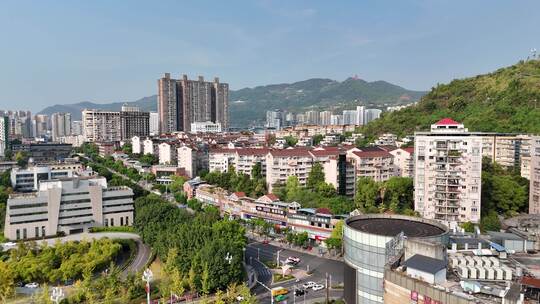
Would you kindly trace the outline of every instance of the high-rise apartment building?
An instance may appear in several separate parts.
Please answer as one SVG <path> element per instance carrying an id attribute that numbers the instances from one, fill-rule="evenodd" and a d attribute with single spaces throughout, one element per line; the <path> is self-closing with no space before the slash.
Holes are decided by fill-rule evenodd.
<path id="1" fill-rule="evenodd" d="M 149 135 L 150 113 L 141 111 L 139 107 L 133 106 L 129 106 L 126 104 L 124 104 L 121 109 L 120 115 L 121 135 L 122 140 L 129 140 L 135 136 L 143 137 Z"/>
<path id="2" fill-rule="evenodd" d="M 49 119 L 47 115 L 43 114 L 38 114 L 34 116 L 34 133 L 35 137 L 41 137 L 46 135 L 48 130 L 50 129 L 49 126 Z"/>
<path id="3" fill-rule="evenodd" d="M 540 214 L 540 136 L 536 136 L 531 138 L 530 145 L 530 155 L 531 159 L 530 166 L 530 173 L 529 208 L 529 214 Z"/>
<path id="4" fill-rule="evenodd" d="M 343 124 L 348 125 L 356 125 L 357 123 L 356 119 L 357 117 L 357 112 L 354 110 L 344 110 L 343 113 Z"/>
<path id="5" fill-rule="evenodd" d="M 330 122 L 331 125 L 342 125 L 343 123 L 343 116 L 341 115 L 331 115 Z"/>
<path id="6" fill-rule="evenodd" d="M 0 157 L 4 157 L 5 156 L 5 152 L 8 146 L 9 140 L 9 118 L 5 116 L 0 116 Z"/>
<path id="7" fill-rule="evenodd" d="M 415 179 L 415 210 L 426 218 L 439 220 L 452 227 L 460 223 L 467 222 L 480 223 L 481 196 L 482 144 L 482 138 L 468 132 L 464 125 L 446 117 L 431 126 L 431 132 L 415 132 Z"/>
<path id="8" fill-rule="evenodd" d="M 283 125 L 283 112 L 280 110 L 276 110 L 272 111 L 267 111 L 266 114 L 266 128 L 272 128 L 270 129 L 280 130 Z"/>
<path id="9" fill-rule="evenodd" d="M 322 125 L 330 125 L 331 123 L 331 117 L 333 113 L 330 111 L 322 111 L 321 113 L 320 111 L 319 124 Z"/>
<path id="10" fill-rule="evenodd" d="M 317 111 L 312 110 L 305 112 L 305 113 L 306 124 L 318 125 L 319 123 L 319 112 Z"/>
<path id="11" fill-rule="evenodd" d="M 150 135 L 159 135 L 159 114 L 156 112 L 150 112 L 149 117 L 149 131 Z"/>
<path id="12" fill-rule="evenodd" d="M 83 133 L 83 125 L 82 121 L 74 121 L 76 120 L 72 121 L 71 132 L 72 130 L 72 135 L 82 135 Z"/>
<path id="13" fill-rule="evenodd" d="M 357 112 L 356 119 L 356 124 L 359 125 L 364 125 L 365 123 L 365 106 L 357 106 L 356 111 Z"/>
<path id="14" fill-rule="evenodd" d="M 0 116 L 8 117 L 9 124 L 8 128 L 9 134 L 9 140 L 13 139 L 28 138 L 33 137 L 33 133 L 32 118 L 30 111 L 9 111 L 0 111 Z"/>
<path id="15" fill-rule="evenodd" d="M 382 112 L 380 109 L 366 109 L 365 112 L 364 124 L 366 124 L 374 120 L 379 118 Z"/>
<path id="16" fill-rule="evenodd" d="M 91 142 L 112 142 L 121 140 L 121 125 L 120 112 L 116 112 L 86 109 L 82 111 L 83 133 L 86 141 Z"/>
<path id="17" fill-rule="evenodd" d="M 71 135 L 71 113 L 55 113 L 51 115 L 51 129 L 52 137 L 53 141 L 57 141 L 59 137 L 62 137 Z"/>
<path id="18" fill-rule="evenodd" d="M 223 129 L 227 129 L 229 124 L 228 105 L 228 93 L 229 89 L 228 84 L 219 82 L 219 78 L 215 78 L 213 82 L 206 82 L 202 76 L 199 76 L 198 80 L 189 80 L 187 75 L 183 75 L 182 79 L 172 79 L 169 73 L 165 73 L 164 77 L 158 79 L 158 107 L 159 127 L 160 133 L 168 133 L 176 131 L 190 132 L 191 123 L 210 121 L 216 123 L 220 123 Z"/>

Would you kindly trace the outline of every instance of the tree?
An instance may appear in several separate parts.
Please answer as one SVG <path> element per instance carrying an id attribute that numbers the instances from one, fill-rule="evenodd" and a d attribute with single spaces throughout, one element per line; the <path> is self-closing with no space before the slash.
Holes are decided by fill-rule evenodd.
<path id="1" fill-rule="evenodd" d="M 481 219 L 481 229 L 484 231 L 499 231 L 501 228 L 501 226 L 498 214 L 495 211 L 491 211 L 487 216 L 483 216 Z"/>
<path id="2" fill-rule="evenodd" d="M 298 139 L 292 136 L 285 136 L 284 138 L 286 142 L 286 145 L 289 147 L 291 147 L 295 146 L 298 141 Z"/>
<path id="3" fill-rule="evenodd" d="M 323 139 L 323 135 L 321 134 L 317 134 L 312 137 L 312 141 L 314 146 L 319 145 L 319 144 Z"/>
<path id="4" fill-rule="evenodd" d="M 170 289 L 173 294 L 179 297 L 183 295 L 185 291 L 184 284 L 180 271 L 176 267 L 176 270 L 175 268 L 170 276 L 171 284 Z"/>
<path id="5" fill-rule="evenodd" d="M 263 178 L 262 173 L 262 166 L 261 162 L 258 162 L 252 167 L 251 176 L 254 179 L 261 179 Z"/>
<path id="6" fill-rule="evenodd" d="M 286 191 L 286 197 L 287 201 L 294 201 L 300 195 L 301 191 L 300 184 L 297 177 L 293 175 L 288 177 L 286 183 L 285 187 Z"/>
<path id="7" fill-rule="evenodd" d="M 125 143 L 122 147 L 122 151 L 127 154 L 128 154 L 128 155 L 132 153 L 132 144 L 130 143 Z"/>
<path id="8" fill-rule="evenodd" d="M 325 182 L 325 175 L 323 170 L 323 166 L 319 163 L 314 163 L 316 164 L 313 164 L 311 169 L 308 175 L 306 186 L 308 189 L 315 190 L 317 189 L 318 185 Z"/>
<path id="9" fill-rule="evenodd" d="M 371 178 L 367 177 L 360 177 L 357 182 L 357 188 L 355 196 L 355 202 L 358 207 L 362 209 L 366 212 L 376 212 L 376 207 L 380 199 L 379 194 L 379 184 Z"/>
<path id="10" fill-rule="evenodd" d="M 23 151 L 18 151 L 15 156 L 15 161 L 16 161 L 18 166 L 23 167 L 25 167 L 27 164 L 27 157 L 26 153 L 22 152 Z"/>
<path id="11" fill-rule="evenodd" d="M 475 229 L 474 230 L 475 225 L 472 222 L 468 221 L 469 222 L 462 223 L 461 226 L 465 231 L 466 232 L 473 233 Z"/>
<path id="12" fill-rule="evenodd" d="M 325 240 L 325 242 L 329 248 L 334 249 L 341 249 L 342 245 L 343 231 L 343 220 L 339 220 L 336 224 L 329 238 Z"/>
<path id="13" fill-rule="evenodd" d="M 208 295 L 210 292 L 210 275 L 208 267 L 208 263 L 205 263 L 201 277 L 201 290 L 204 295 Z"/>
<path id="14" fill-rule="evenodd" d="M 0 259 L 0 299 L 3 303 L 7 303 L 7 299 L 14 294 L 15 290 L 14 279 L 14 275 L 10 267 L 4 262 Z"/>

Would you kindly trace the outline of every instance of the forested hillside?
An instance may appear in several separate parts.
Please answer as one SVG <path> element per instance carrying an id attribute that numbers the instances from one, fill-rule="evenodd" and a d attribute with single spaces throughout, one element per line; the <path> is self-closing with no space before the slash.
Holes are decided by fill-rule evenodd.
<path id="1" fill-rule="evenodd" d="M 428 129 L 431 124 L 445 117 L 450 117 L 465 124 L 470 131 L 522 132 L 540 134 L 540 60 L 530 60 L 507 67 L 488 74 L 462 79 L 454 80 L 448 84 L 439 84 L 423 97 L 417 105 L 400 111 L 386 113 L 379 119 L 362 128 L 362 132 L 371 138 L 379 134 L 390 132 L 400 135 L 411 134 L 415 131 Z"/>

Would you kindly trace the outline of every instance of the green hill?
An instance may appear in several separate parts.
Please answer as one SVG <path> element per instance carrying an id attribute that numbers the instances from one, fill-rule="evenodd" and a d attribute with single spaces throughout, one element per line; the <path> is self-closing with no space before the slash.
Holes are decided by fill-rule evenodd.
<path id="1" fill-rule="evenodd" d="M 390 132 L 402 136 L 421 130 L 428 130 L 430 125 L 442 118 L 449 117 L 463 123 L 470 131 L 503 132 L 518 132 L 540 134 L 540 60 L 530 60 L 497 70 L 491 73 L 463 79 L 457 79 L 447 84 L 439 84 L 435 87 L 416 105 L 396 112 L 384 113 L 381 118 L 372 122 L 360 129 L 367 137 L 372 138 L 379 134 Z"/>

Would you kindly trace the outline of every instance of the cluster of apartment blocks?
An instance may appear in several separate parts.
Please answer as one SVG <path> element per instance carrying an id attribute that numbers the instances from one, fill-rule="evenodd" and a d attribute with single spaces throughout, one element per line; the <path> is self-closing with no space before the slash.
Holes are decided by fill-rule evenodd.
<path id="1" fill-rule="evenodd" d="M 287 228 L 298 233 L 307 232 L 309 238 L 319 242 L 329 237 L 331 233 L 338 221 L 344 219 L 346 215 L 333 215 L 327 208 L 303 208 L 296 202 L 286 202 L 280 201 L 278 197 L 273 194 L 267 194 L 256 199 L 248 197 L 245 193 L 241 192 L 230 193 L 218 187 L 205 184 L 199 180 L 195 179 L 185 183 L 184 188 L 189 197 L 194 197 L 203 203 L 213 205 L 217 207 L 222 215 L 245 220 L 256 219 L 262 219 L 282 229 Z"/>

